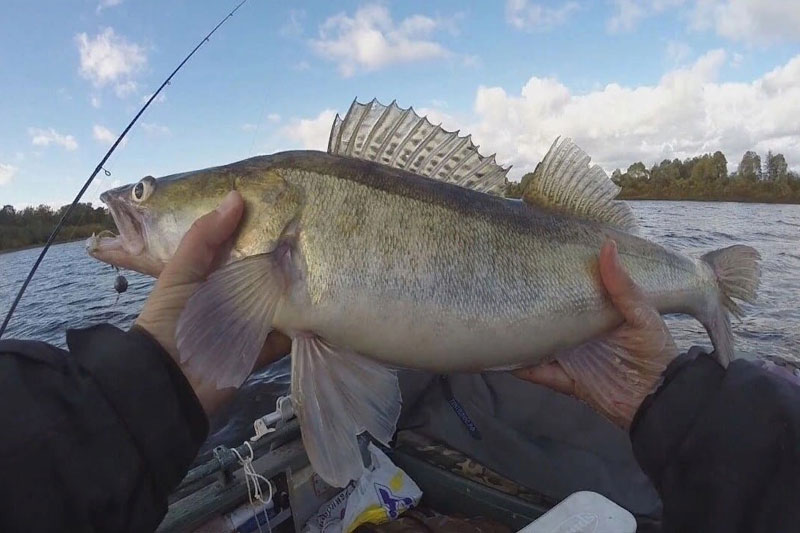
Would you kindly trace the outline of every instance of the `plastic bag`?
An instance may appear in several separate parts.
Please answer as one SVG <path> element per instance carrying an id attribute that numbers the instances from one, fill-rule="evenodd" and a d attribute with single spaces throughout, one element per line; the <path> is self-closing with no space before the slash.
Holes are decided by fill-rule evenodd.
<path id="1" fill-rule="evenodd" d="M 352 483 L 320 508 L 315 516 L 310 518 L 303 529 L 303 533 L 350 533 L 361 524 L 366 523 L 378 524 L 395 519 L 402 513 L 418 504 L 422 494 L 421 490 L 407 474 L 395 465 L 391 461 L 378 447 L 370 443 L 368 449 L 371 455 L 371 466 L 358 481 Z"/>

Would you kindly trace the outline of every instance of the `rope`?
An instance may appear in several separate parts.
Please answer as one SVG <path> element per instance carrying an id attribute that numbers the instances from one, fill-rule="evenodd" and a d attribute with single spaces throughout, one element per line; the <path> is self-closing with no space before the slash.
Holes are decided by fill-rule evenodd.
<path id="1" fill-rule="evenodd" d="M 234 448 L 230 449 L 237 457 L 243 469 L 248 492 L 249 503 L 253 509 L 253 516 L 259 531 L 263 533 L 260 522 L 255 511 L 254 500 L 261 502 L 264 506 L 263 512 L 266 519 L 267 529 L 272 533 L 267 507 L 272 502 L 273 494 L 273 488 L 271 482 L 266 478 L 256 472 L 252 464 L 254 453 L 249 441 L 244 442 L 250 452 L 250 456 L 246 459 Z M 269 489 L 269 496 L 266 501 L 263 498 L 260 481 L 266 482 Z M 251 491 L 251 480 L 253 487 Z"/>

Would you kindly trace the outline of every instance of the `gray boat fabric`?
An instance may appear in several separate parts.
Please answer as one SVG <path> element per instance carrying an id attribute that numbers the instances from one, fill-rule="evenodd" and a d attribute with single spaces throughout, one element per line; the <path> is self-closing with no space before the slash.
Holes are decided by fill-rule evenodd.
<path id="1" fill-rule="evenodd" d="M 638 465 L 633 455 L 628 434 L 601 417 L 580 401 L 519 379 L 508 373 L 460 374 L 450 375 L 447 380 L 457 405 L 448 404 L 447 393 L 438 376 L 416 371 L 401 370 L 399 376 L 403 400 L 403 409 L 398 428 L 411 429 L 460 451 L 514 482 L 559 500 L 577 491 L 590 490 L 600 493 L 637 515 L 660 517 L 661 505 L 657 492 Z M 471 432 L 456 412 L 459 405 L 477 430 Z"/>

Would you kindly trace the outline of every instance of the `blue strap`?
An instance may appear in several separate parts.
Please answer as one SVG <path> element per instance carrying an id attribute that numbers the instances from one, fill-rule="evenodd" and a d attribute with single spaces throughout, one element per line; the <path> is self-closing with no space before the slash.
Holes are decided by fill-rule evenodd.
<path id="1" fill-rule="evenodd" d="M 445 375 L 440 375 L 439 379 L 445 399 L 452 408 L 458 417 L 464 425 L 472 438 L 480 441 L 482 438 L 481 434 L 477 427 L 458 400 L 454 397 L 451 386 L 449 382 L 449 378 Z"/>

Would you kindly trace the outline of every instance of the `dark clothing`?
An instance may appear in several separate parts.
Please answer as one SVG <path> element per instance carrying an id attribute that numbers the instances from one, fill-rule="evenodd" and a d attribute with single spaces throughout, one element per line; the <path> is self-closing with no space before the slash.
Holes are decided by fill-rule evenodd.
<path id="1" fill-rule="evenodd" d="M 71 354 L 39 342 L 0 341 L 0 425 L 5 431 L 0 443 L 0 531 L 154 531 L 167 509 L 167 496 L 185 473 L 207 433 L 207 419 L 186 380 L 170 358 L 144 331 L 123 332 L 108 325 L 68 332 L 67 339 Z M 640 407 L 631 430 L 633 451 L 662 497 L 665 531 L 794 531 L 800 528 L 800 387 L 746 361 L 736 361 L 725 371 L 709 357 L 694 352 L 675 361 L 666 372 L 664 385 Z M 518 457 L 518 465 L 533 459 Z"/>
<path id="2" fill-rule="evenodd" d="M 461 452 L 518 485 L 543 495 L 551 502 L 557 502 L 580 490 L 590 490 L 600 493 L 637 515 L 658 518 L 661 513 L 661 503 L 657 492 L 636 461 L 628 435 L 579 400 L 517 378 L 509 373 L 453 374 L 444 385 L 438 377 L 414 371 L 404 371 L 399 375 L 404 409 L 398 425 L 399 429 L 410 429 Z M 462 421 L 456 410 L 466 414 L 468 422 Z M 476 431 L 468 431 L 474 425 Z"/>
<path id="3" fill-rule="evenodd" d="M 784 377 L 744 360 L 733 361 L 725 371 L 713 358 L 694 349 L 672 362 L 665 373 L 663 386 L 643 402 L 634 419 L 630 432 L 635 456 L 658 490 L 663 502 L 663 530 L 669 532 L 697 531 L 708 532 L 781 532 L 800 531 L 800 387 Z"/>
<path id="4" fill-rule="evenodd" d="M 67 332 L 67 341 L 71 354 L 41 342 L 0 340 L 0 446 L 0 532 L 88 531 L 154 531 L 167 510 L 167 496 L 184 476 L 208 432 L 207 418 L 187 381 L 167 353 L 143 331 L 125 332 L 107 325 Z"/>

